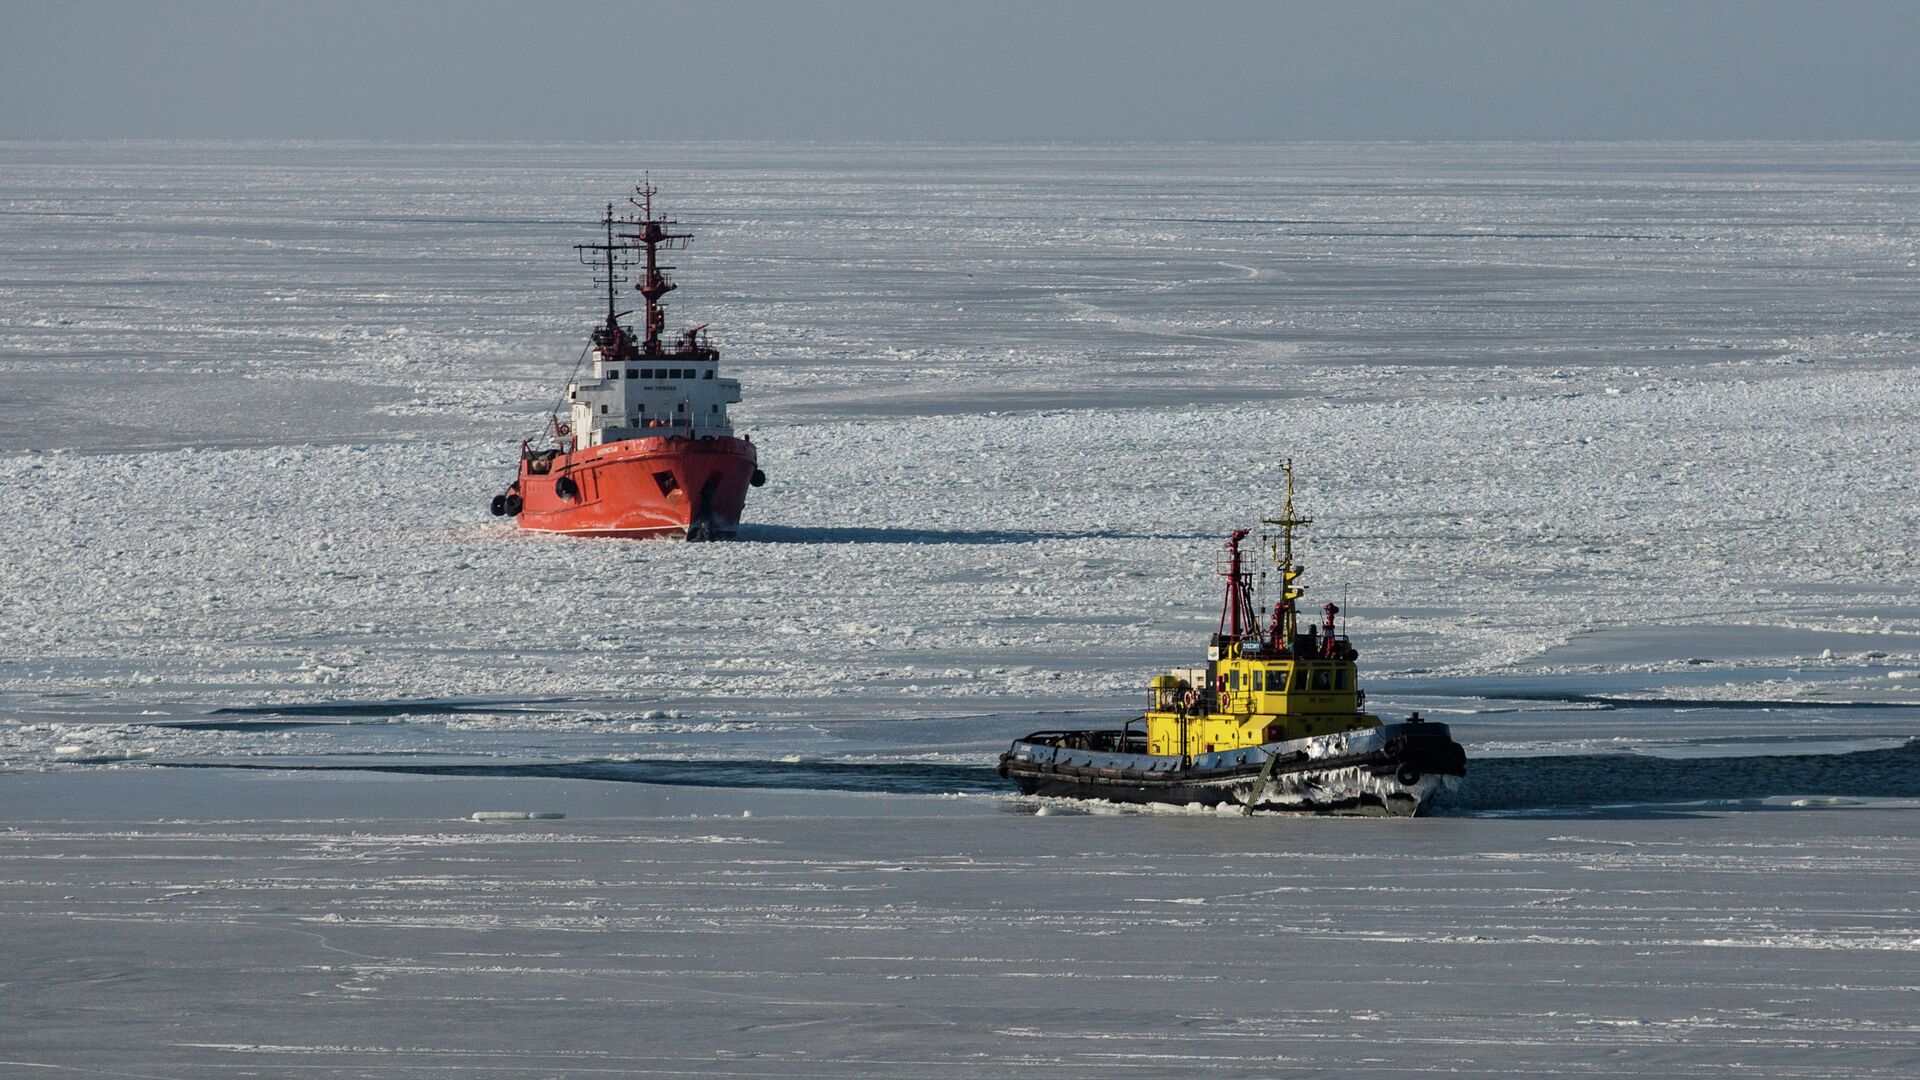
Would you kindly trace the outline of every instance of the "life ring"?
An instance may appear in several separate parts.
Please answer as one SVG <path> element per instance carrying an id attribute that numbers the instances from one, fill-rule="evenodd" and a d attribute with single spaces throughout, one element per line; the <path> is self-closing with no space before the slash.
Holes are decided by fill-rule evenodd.
<path id="1" fill-rule="evenodd" d="M 557 496 L 564 500 L 571 500 L 579 496 L 579 489 L 572 477 L 562 476 L 555 482 L 554 489 Z"/>
<path id="2" fill-rule="evenodd" d="M 1189 711 L 1193 710 L 1197 705 L 1199 701 L 1199 696 L 1196 690 L 1190 688 L 1181 695 L 1180 701 L 1183 708 Z"/>

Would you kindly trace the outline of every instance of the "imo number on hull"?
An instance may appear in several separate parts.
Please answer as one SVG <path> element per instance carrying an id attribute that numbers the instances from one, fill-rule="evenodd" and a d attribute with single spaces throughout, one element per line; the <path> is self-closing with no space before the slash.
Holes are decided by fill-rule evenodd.
<path id="1" fill-rule="evenodd" d="M 1218 631 L 1212 636 L 1205 665 L 1172 670 L 1150 681 L 1150 709 L 1118 729 L 1038 732 L 1015 741 L 999 760 L 999 773 L 1028 794 L 1114 801 L 1208 806 L 1237 805 L 1247 814 L 1256 810 L 1413 817 L 1465 775 L 1465 754 L 1445 725 L 1421 720 L 1417 712 L 1393 724 L 1365 711 L 1365 694 L 1357 684 L 1356 651 L 1338 623 L 1339 606 L 1326 603 L 1323 624 L 1299 630 L 1297 612 L 1302 568 L 1294 559 L 1294 531 L 1311 522 L 1294 514 L 1292 466 L 1286 464 L 1287 497 L 1281 517 L 1263 520 L 1281 531 L 1272 548 L 1283 590 L 1264 631 L 1253 600 L 1252 573 L 1243 569 L 1241 547 L 1250 530 L 1234 530 L 1226 541 L 1225 592 Z"/>

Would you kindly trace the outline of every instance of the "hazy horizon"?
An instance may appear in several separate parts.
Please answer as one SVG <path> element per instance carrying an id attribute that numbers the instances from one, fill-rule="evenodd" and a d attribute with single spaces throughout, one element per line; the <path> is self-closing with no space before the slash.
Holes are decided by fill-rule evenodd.
<path id="1" fill-rule="evenodd" d="M 1481 0 L 1443 5 L 1374 0 L 1334 6 L 1217 0 L 1173 7 L 1133 0 L 945 5 L 901 3 L 584 3 L 555 8 L 497 1 L 456 5 L 143 3 L 109 0 L 63 4 L 0 0 L 0 139 L 180 139 L 423 142 L 721 141 L 888 142 L 1060 142 L 1899 141 L 1920 138 L 1920 84 L 1909 68 L 1920 41 L 1920 7 L 1872 3 L 1828 5 L 1710 0 L 1573 4 Z"/>

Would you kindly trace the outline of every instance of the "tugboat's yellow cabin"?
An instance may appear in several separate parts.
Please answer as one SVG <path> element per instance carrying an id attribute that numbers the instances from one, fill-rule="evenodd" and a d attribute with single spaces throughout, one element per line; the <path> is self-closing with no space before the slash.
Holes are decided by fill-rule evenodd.
<path id="1" fill-rule="evenodd" d="M 1242 656 L 1235 647 L 1230 658 L 1211 665 L 1211 679 L 1200 669 L 1156 677 L 1146 717 L 1147 753 L 1188 756 L 1379 725 L 1381 720 L 1361 711 L 1365 695 L 1358 689 L 1356 664 L 1344 659 L 1273 659 Z"/>

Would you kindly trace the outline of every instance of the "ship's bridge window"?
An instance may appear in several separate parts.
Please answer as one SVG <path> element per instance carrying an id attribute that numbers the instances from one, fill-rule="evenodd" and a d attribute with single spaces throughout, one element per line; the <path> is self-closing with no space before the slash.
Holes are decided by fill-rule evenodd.
<path id="1" fill-rule="evenodd" d="M 621 371 L 616 368 L 611 368 L 607 370 L 607 378 L 616 380 L 620 378 Z"/>
<path id="2" fill-rule="evenodd" d="M 1231 671 L 1230 676 L 1230 686 L 1232 690 L 1238 692 L 1241 688 L 1241 674 L 1240 670 L 1236 668 Z"/>
<path id="3" fill-rule="evenodd" d="M 1344 690 L 1348 688 L 1349 680 L 1349 672 L 1344 668 L 1336 669 L 1334 687 L 1338 690 Z"/>
<path id="4" fill-rule="evenodd" d="M 651 369 L 641 369 L 640 376 L 645 379 L 651 380 L 654 376 L 654 371 Z"/>
<path id="5" fill-rule="evenodd" d="M 638 371 L 635 369 L 627 369 L 627 378 L 632 379 L 638 377 Z"/>
<path id="6" fill-rule="evenodd" d="M 1312 670 L 1310 688 L 1315 691 L 1322 691 L 1330 689 L 1332 671 L 1325 667 L 1316 667 Z"/>
<path id="7" fill-rule="evenodd" d="M 709 369 L 704 372 L 703 378 L 709 380 L 714 379 L 714 370 Z"/>

